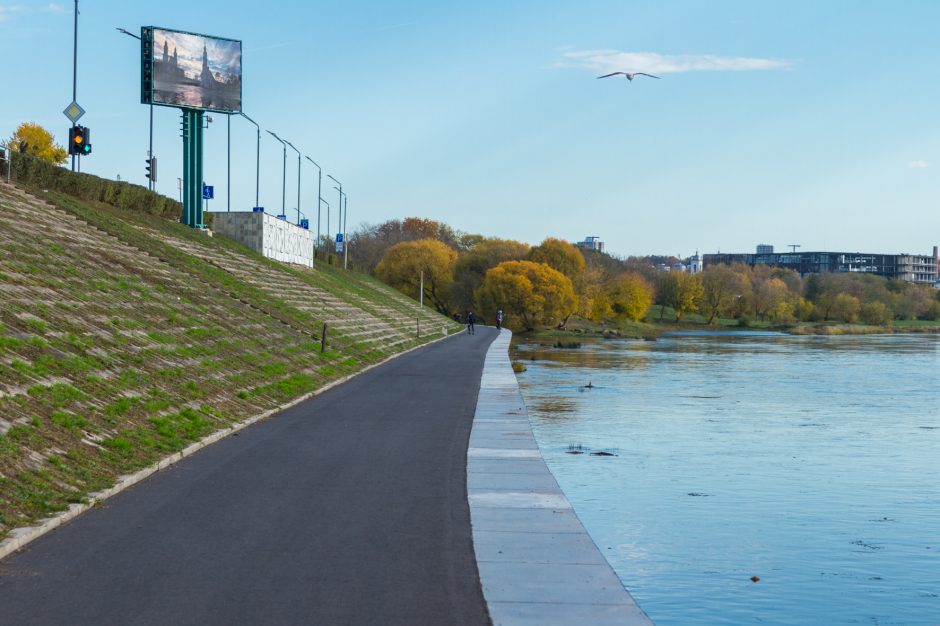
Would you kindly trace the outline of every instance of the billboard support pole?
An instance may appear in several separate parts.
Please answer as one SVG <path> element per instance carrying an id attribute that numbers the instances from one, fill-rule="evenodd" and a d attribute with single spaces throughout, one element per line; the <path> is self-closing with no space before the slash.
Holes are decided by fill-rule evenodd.
<path id="1" fill-rule="evenodd" d="M 73 53 L 73 93 L 72 102 L 77 102 L 77 47 L 78 25 L 78 0 L 75 0 L 74 5 Z M 77 157 L 73 153 L 71 160 L 71 171 L 76 172 L 76 161 Z M 73 121 L 72 127 L 75 127 L 75 122 Z"/>
<path id="2" fill-rule="evenodd" d="M 183 122 L 183 194 L 184 198 L 183 217 L 183 222 L 193 228 L 204 228 L 202 197 L 203 175 L 203 111 L 198 109 L 182 108 Z"/>
<path id="3" fill-rule="evenodd" d="M 227 199 L 227 212 L 230 211 L 231 180 L 231 113 L 227 117 L 227 191 L 226 195 Z"/>

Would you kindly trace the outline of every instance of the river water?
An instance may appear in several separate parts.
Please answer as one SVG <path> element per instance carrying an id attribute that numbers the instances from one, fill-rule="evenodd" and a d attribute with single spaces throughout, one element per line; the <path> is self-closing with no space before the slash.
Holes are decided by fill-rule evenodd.
<path id="1" fill-rule="evenodd" d="M 529 368 L 518 376 L 541 452 L 587 529 L 643 609 L 658 625 L 729 624 L 940 624 L 940 337 L 933 335 L 801 337 L 769 333 L 676 333 L 652 342 L 628 340 L 582 340 L 579 349 L 562 349 L 521 339 L 512 354 Z"/>

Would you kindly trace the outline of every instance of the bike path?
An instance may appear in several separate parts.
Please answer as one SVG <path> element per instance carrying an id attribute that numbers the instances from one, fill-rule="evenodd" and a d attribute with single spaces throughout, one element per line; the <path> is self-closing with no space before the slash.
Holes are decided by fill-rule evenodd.
<path id="1" fill-rule="evenodd" d="M 226 438 L 124 492 L 0 562 L 0 624 L 32 624 L 489 624 L 474 554 L 466 485 L 467 449 L 486 352 L 497 332 L 480 326 L 474 336 L 463 333 L 392 360 L 322 394 Z"/>

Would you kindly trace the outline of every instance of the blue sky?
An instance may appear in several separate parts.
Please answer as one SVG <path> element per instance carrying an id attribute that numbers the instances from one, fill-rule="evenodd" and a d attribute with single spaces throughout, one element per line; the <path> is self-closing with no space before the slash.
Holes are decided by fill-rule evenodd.
<path id="1" fill-rule="evenodd" d="M 598 234 L 616 255 L 749 251 L 758 243 L 818 249 L 927 253 L 940 241 L 940 14 L 940 3 L 929 1 L 562 1 L 270 3 L 81 0 L 78 101 L 88 112 L 81 122 L 91 128 L 95 154 L 84 160 L 83 171 L 144 184 L 149 109 L 139 103 L 139 44 L 114 29 L 153 25 L 243 40 L 244 112 L 297 146 L 341 181 L 349 195 L 349 226 L 411 215 L 435 218 L 464 231 L 537 242 L 549 235 L 571 240 Z M 21 121 L 32 120 L 52 129 L 61 143 L 69 124 L 61 112 L 71 100 L 73 2 L 0 1 L 1 133 L 6 138 Z M 237 117 L 232 120 L 232 210 L 248 210 L 254 203 L 254 127 Z M 158 190 L 174 197 L 182 160 L 178 110 L 155 108 L 155 153 L 159 160 Z M 215 114 L 206 136 L 206 180 L 217 188 L 210 210 L 226 209 L 226 119 Z M 261 158 L 261 205 L 277 212 L 282 198 L 282 146 L 264 134 Z M 303 161 L 301 210 L 314 217 L 316 168 Z M 297 188 L 296 153 L 288 151 L 286 208 L 294 216 Z M 594 79 L 613 70 L 646 71 L 662 79 Z M 324 183 L 323 197 L 333 205 L 333 231 L 337 192 Z"/>

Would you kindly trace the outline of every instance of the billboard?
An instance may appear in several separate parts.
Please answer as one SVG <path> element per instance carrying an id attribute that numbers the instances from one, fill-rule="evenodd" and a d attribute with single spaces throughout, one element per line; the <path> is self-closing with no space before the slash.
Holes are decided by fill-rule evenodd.
<path id="1" fill-rule="evenodd" d="M 142 69 L 142 103 L 233 113 L 241 112 L 242 88 L 241 41 L 155 27 L 143 27 L 141 31 Z"/>

